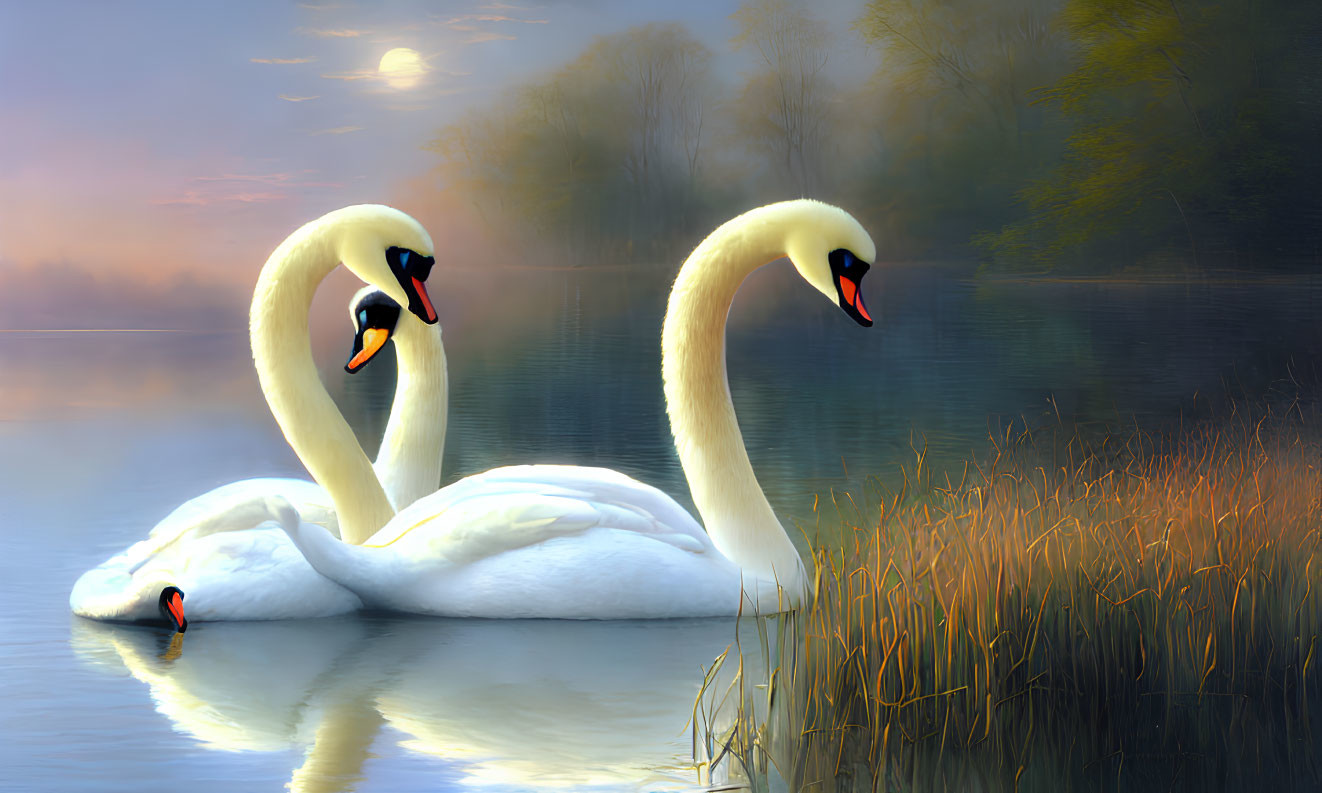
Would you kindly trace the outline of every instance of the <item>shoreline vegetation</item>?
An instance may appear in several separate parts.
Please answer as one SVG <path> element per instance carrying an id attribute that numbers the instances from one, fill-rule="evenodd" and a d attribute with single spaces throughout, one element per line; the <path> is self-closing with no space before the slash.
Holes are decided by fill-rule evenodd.
<path id="1" fill-rule="evenodd" d="M 846 14 L 796 0 L 744 0 L 729 18 L 731 35 L 722 41 L 678 22 L 654 22 L 598 36 L 559 66 L 511 87 L 440 130 L 426 147 L 438 155 L 434 190 L 486 237 L 480 244 L 534 252 L 534 261 L 549 263 L 676 261 L 721 220 L 770 201 L 807 196 L 848 208 L 875 235 L 883 259 L 966 258 L 994 271 L 1196 271 L 1223 266 L 1252 269 L 1316 268 L 1322 260 L 1322 168 L 1312 132 L 1322 125 L 1322 20 L 1310 0 L 1037 0 L 918 2 L 911 0 L 867 0 Z"/>
<path id="2" fill-rule="evenodd" d="M 1158 433 L 1133 426 L 1083 434 L 1054 426 L 1032 431 L 1008 426 L 990 436 L 988 453 L 953 476 L 933 476 L 920 449 L 895 489 L 874 480 L 863 494 L 835 494 L 819 504 L 823 524 L 838 520 L 846 533 L 844 546 L 815 542 L 816 596 L 811 608 L 758 625 L 764 669 L 746 668 L 735 646 L 710 670 L 693 712 L 694 757 L 704 784 L 718 778 L 754 790 L 972 790 L 976 791 L 1314 789 L 1322 782 L 1322 680 L 1322 414 L 1297 401 L 1252 409 L 1232 405 L 1229 414 Z"/>

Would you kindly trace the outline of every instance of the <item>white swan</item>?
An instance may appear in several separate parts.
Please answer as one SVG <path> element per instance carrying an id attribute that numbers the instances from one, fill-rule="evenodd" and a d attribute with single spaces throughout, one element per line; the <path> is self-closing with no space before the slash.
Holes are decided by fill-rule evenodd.
<path id="1" fill-rule="evenodd" d="M 290 518 L 282 523 L 316 570 L 355 592 L 370 606 L 409 612 L 451 616 L 615 619 L 730 615 L 739 612 L 774 612 L 799 604 L 807 586 L 801 559 L 770 507 L 752 472 L 736 421 L 725 372 L 724 325 L 736 289 L 752 270 L 787 254 L 801 275 L 863 326 L 872 324 L 858 289 L 876 248 L 852 215 L 816 201 L 798 200 L 762 207 L 727 222 L 700 244 L 681 269 L 671 294 L 662 336 L 664 387 L 676 446 L 707 533 L 672 499 L 655 489 L 609 469 L 543 465 L 500 468 L 463 479 L 404 509 L 364 545 L 343 542 L 320 526 Z M 273 366 L 256 333 L 273 310 L 260 286 L 253 305 L 254 354 L 277 419 L 302 457 L 301 440 L 325 442 L 323 437 L 306 438 L 297 425 L 303 413 L 277 407 L 278 401 L 299 399 L 297 372 Z M 355 473 L 336 470 L 338 481 L 327 481 L 313 471 L 340 505 L 342 488 L 352 489 Z"/>
<path id="2" fill-rule="evenodd" d="M 329 494 L 315 483 L 290 478 L 257 478 L 230 483 L 185 502 L 152 529 L 150 536 L 81 576 L 71 591 L 70 604 L 74 614 L 99 619 L 135 621 L 156 619 L 158 612 L 179 630 L 187 626 L 181 616 L 176 620 L 158 597 L 166 586 L 182 587 L 192 620 L 274 619 L 325 616 L 357 610 L 362 604 L 356 595 L 316 572 L 280 529 L 261 526 L 276 517 L 264 502 L 272 495 L 293 506 L 301 518 L 338 534 L 338 520 Z M 396 395 L 374 469 L 392 504 L 403 506 L 435 490 L 439 482 L 446 424 L 447 392 L 446 361 L 439 328 L 405 317 L 401 323 L 399 305 L 373 286 L 356 293 L 349 307 L 356 333 L 353 355 L 345 370 L 358 371 L 393 337 L 399 362 Z M 307 346 L 306 304 L 303 308 L 303 346 Z M 349 451 L 363 457 L 357 441 Z"/>
<path id="3" fill-rule="evenodd" d="M 395 393 L 386 427 L 373 468 L 393 508 L 397 511 L 436 491 L 440 481 L 448 412 L 448 368 L 439 325 L 427 325 L 408 315 L 402 317 L 399 305 L 376 287 L 364 286 L 350 301 L 350 313 L 355 329 L 353 353 L 345 368 L 350 373 L 358 372 L 380 351 L 387 340 L 394 338 L 398 362 Z"/>

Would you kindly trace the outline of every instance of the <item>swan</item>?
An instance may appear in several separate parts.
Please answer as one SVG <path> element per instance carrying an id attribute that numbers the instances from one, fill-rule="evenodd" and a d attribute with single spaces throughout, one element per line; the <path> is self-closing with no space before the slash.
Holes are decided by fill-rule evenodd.
<path id="1" fill-rule="evenodd" d="M 448 412 L 448 366 L 439 325 L 427 325 L 410 316 L 401 317 L 400 305 L 376 287 L 365 286 L 356 293 L 350 303 L 350 314 L 355 330 L 353 352 L 345 367 L 346 372 L 357 373 L 381 350 L 387 340 L 395 340 L 398 363 L 395 393 L 387 424 L 373 469 L 393 508 L 397 511 L 436 490 L 440 482 Z"/>
<path id="2" fill-rule="evenodd" d="M 79 577 L 70 595 L 71 610 L 77 615 L 103 620 L 150 621 L 159 614 L 180 631 L 185 624 L 181 607 L 176 620 L 167 609 L 164 591 L 182 588 L 193 620 L 279 619 L 328 616 L 358 610 L 362 604 L 357 595 L 314 571 L 282 530 L 262 526 L 274 518 L 263 499 L 276 496 L 296 510 L 299 517 L 338 535 L 340 524 L 330 494 L 312 482 L 286 478 L 255 478 L 227 484 L 185 502 L 152 529 L 149 537 Z M 355 327 L 354 354 L 344 368 L 357 372 L 393 337 L 399 361 L 396 393 L 376 463 L 365 474 L 384 488 L 386 515 L 435 489 L 439 482 L 446 424 L 447 368 L 439 326 L 407 318 L 400 323 L 400 305 L 377 287 L 361 289 L 350 302 L 350 315 Z M 429 250 L 431 243 L 417 222 L 400 213 L 392 221 L 414 227 L 400 238 Z M 307 347 L 306 304 L 302 308 L 303 347 Z M 338 224 L 362 225 L 361 219 L 340 217 Z M 365 459 L 355 439 L 347 451 Z M 427 258 L 415 253 L 419 267 L 431 267 Z M 269 332 L 266 324 L 252 333 Z"/>
<path id="3" fill-rule="evenodd" d="M 660 491 L 610 469 L 551 465 L 510 466 L 467 477 L 405 507 L 365 543 L 346 542 L 272 498 L 265 505 L 316 570 L 357 594 L 369 606 L 405 612 L 456 617 L 614 619 L 717 616 L 783 611 L 803 601 L 807 582 L 801 558 L 773 512 L 752 471 L 734 413 L 725 371 L 725 322 L 735 291 L 752 270 L 787 255 L 803 278 L 864 327 L 873 324 L 858 287 L 876 252 L 871 238 L 854 218 L 839 208 L 811 200 L 795 200 L 754 209 L 722 225 L 697 247 L 682 266 L 672 289 L 662 334 L 663 372 L 667 409 L 679 456 L 706 531 L 678 503 Z M 268 310 L 259 291 L 253 306 L 254 350 L 265 388 L 292 400 L 288 369 L 274 369 L 262 360 L 256 332 Z M 273 410 L 296 450 L 302 437 L 292 423 L 300 417 L 272 401 Z M 340 504 L 337 488 L 352 486 L 356 480 L 322 481 Z"/>

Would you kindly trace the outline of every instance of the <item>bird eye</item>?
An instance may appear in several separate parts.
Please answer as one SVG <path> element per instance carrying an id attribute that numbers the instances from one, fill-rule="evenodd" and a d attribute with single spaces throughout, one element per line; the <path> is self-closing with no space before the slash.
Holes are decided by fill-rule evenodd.
<path id="1" fill-rule="evenodd" d="M 842 256 L 843 261 L 842 265 L 843 269 L 849 269 L 854 264 L 855 260 L 854 256 L 846 250 Z"/>
<path id="2" fill-rule="evenodd" d="M 367 313 L 366 309 L 360 310 L 358 315 L 359 321 L 360 326 L 365 326 L 367 323 Z"/>
<path id="3" fill-rule="evenodd" d="M 401 267 L 407 267 L 408 259 L 410 255 L 411 251 L 407 250 L 403 250 L 400 255 L 400 263 Z"/>

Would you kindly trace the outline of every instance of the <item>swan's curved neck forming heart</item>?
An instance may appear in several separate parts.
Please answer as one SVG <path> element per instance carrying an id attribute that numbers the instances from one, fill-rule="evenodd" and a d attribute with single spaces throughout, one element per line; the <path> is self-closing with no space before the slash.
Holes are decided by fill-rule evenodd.
<path id="1" fill-rule="evenodd" d="M 400 316 L 394 340 L 398 360 L 395 396 L 374 469 L 396 511 L 433 492 L 439 487 L 448 413 L 448 386 L 447 363 L 439 325 L 427 325 L 409 314 Z"/>
<path id="2" fill-rule="evenodd" d="M 343 541 L 359 545 L 393 517 L 393 509 L 357 439 L 321 383 L 312 357 L 308 324 L 309 307 L 318 284 L 339 264 L 339 245 L 334 225 L 313 221 L 288 238 L 272 254 L 259 275 L 250 314 L 250 335 L 255 365 L 265 397 L 286 438 L 315 480 L 325 488 L 334 503 Z"/>

